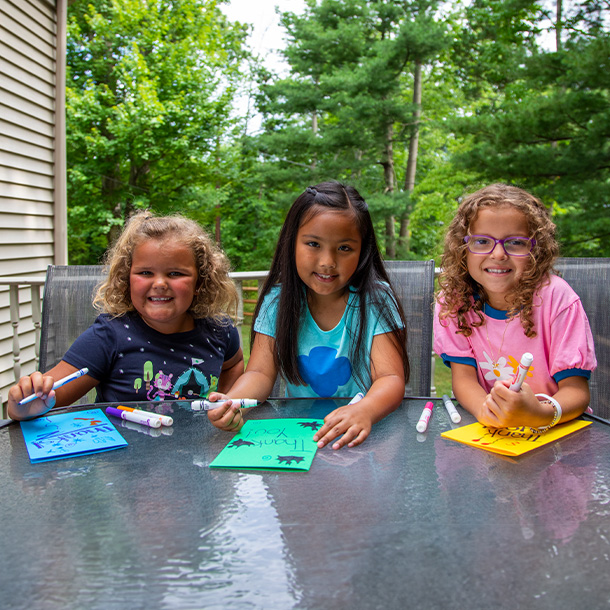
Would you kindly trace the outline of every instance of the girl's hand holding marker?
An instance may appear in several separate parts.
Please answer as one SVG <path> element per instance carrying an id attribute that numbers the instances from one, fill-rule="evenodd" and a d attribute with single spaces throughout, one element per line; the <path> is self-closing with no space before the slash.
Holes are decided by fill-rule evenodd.
<path id="1" fill-rule="evenodd" d="M 88 368 L 82 368 L 54 382 L 48 390 L 47 388 L 54 375 L 44 375 L 38 371 L 29 376 L 22 377 L 17 385 L 13 386 L 9 392 L 9 418 L 18 420 L 27 419 L 43 415 L 52 409 L 56 404 L 56 397 L 55 390 L 67 384 L 88 374 Z"/>
<path id="2" fill-rule="evenodd" d="M 196 400 L 191 403 L 191 409 L 195 411 L 203 410 L 208 412 L 208 417 L 215 426 L 225 431 L 238 432 L 245 421 L 243 417 L 242 408 L 249 408 L 258 406 L 259 402 L 255 399 L 234 398 L 230 398 L 223 394 L 216 392 L 209 395 L 215 400 Z"/>
<path id="3" fill-rule="evenodd" d="M 88 373 L 88 368 L 83 368 L 55 382 L 52 387 L 52 391 Z M 22 400 L 17 403 L 20 406 L 28 403 L 38 398 L 42 398 L 36 392 L 22 399 Z"/>

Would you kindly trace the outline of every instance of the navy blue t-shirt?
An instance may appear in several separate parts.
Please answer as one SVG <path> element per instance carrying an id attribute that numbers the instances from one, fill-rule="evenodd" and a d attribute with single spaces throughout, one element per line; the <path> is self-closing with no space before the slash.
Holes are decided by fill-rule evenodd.
<path id="1" fill-rule="evenodd" d="M 88 367 L 90 376 L 101 382 L 97 387 L 97 402 L 139 401 L 205 397 L 212 391 L 216 390 L 223 363 L 235 355 L 240 347 L 239 332 L 228 320 L 226 324 L 208 318 L 195 320 L 195 329 L 186 332 L 170 334 L 163 334 L 148 326 L 137 313 L 129 313 L 117 318 L 112 318 L 107 314 L 100 314 L 93 325 L 80 335 L 64 355 L 63 360 L 78 369 Z"/>

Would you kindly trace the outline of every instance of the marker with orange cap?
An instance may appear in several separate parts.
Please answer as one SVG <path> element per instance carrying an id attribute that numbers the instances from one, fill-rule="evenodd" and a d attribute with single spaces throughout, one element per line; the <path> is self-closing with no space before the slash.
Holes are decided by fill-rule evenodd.
<path id="1" fill-rule="evenodd" d="M 127 411 L 143 415 L 149 417 L 154 417 L 158 418 L 163 426 L 169 426 L 173 425 L 173 418 L 163 415 L 152 412 L 149 412 L 125 406 L 121 405 L 118 405 L 118 409 Z"/>
<path id="2" fill-rule="evenodd" d="M 112 407 L 106 407 L 106 414 L 125 420 L 131 421 L 139 424 L 146 425 L 152 428 L 161 428 L 161 421 L 157 418 L 153 417 L 149 414 L 147 415 L 119 409 Z"/>

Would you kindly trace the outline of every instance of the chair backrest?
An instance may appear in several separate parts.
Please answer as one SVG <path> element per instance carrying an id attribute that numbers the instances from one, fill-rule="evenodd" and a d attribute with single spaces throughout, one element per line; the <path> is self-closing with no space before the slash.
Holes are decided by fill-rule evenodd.
<path id="1" fill-rule="evenodd" d="M 92 324 L 98 313 L 93 307 L 92 302 L 96 287 L 104 278 L 103 266 L 71 266 L 49 266 L 47 270 L 42 311 L 39 369 L 44 372 L 56 365 L 77 337 Z"/>
<path id="2" fill-rule="evenodd" d="M 434 276 L 434 260 L 427 261 L 386 261 L 385 265 L 392 285 L 402 305 L 406 316 L 408 341 L 407 346 L 411 370 L 410 379 L 405 388 L 405 396 L 429 396 L 431 389 L 432 351 Z M 270 397 L 280 397 L 285 395 L 283 379 L 278 375 Z"/>
<path id="3" fill-rule="evenodd" d="M 434 260 L 426 261 L 386 261 L 385 265 L 392 285 L 403 307 L 406 316 L 408 341 L 407 347 L 411 371 L 410 380 L 405 387 L 405 396 L 429 396 L 431 389 L 433 317 L 434 281 Z"/>
<path id="4" fill-rule="evenodd" d="M 591 404 L 594 414 L 610 421 L 610 258 L 560 258 L 555 267 L 579 296 L 582 302 L 590 324 L 593 336 L 598 366 L 590 377 Z"/>

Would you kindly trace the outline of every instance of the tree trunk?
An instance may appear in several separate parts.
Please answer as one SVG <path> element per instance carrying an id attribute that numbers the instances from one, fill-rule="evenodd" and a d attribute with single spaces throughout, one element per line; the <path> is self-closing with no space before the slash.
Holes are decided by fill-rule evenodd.
<path id="1" fill-rule="evenodd" d="M 560 51 L 562 47 L 561 39 L 562 27 L 562 0 L 556 0 L 556 51 Z"/>
<path id="2" fill-rule="evenodd" d="M 103 175 L 101 182 L 101 200 L 109 202 L 112 207 L 112 211 L 113 217 L 123 219 L 123 212 L 121 190 L 122 181 L 120 175 L 120 165 L 117 161 L 114 166 L 112 175 Z M 109 246 L 115 243 L 119 236 L 122 230 L 121 226 L 113 223 L 109 230 L 107 237 Z"/>
<path id="3" fill-rule="evenodd" d="M 358 164 L 356 171 L 354 173 L 356 180 L 360 180 L 362 176 L 362 170 L 360 164 L 361 161 L 363 157 L 363 151 L 358 149 L 355 153 L 355 158 Z"/>
<path id="4" fill-rule="evenodd" d="M 415 184 L 418 151 L 419 135 L 421 116 L 422 80 L 422 65 L 420 60 L 416 60 L 414 70 L 413 99 L 414 110 L 413 113 L 413 127 L 411 137 L 410 137 L 404 189 L 410 194 L 413 192 Z M 401 215 L 400 224 L 399 245 L 403 250 L 408 250 L 409 216 L 408 210 L 406 208 Z"/>
<path id="5" fill-rule="evenodd" d="M 132 195 L 138 192 L 147 192 L 148 188 L 146 179 L 150 171 L 150 163 L 146 161 L 139 166 L 136 166 L 132 163 L 130 167 L 129 188 Z M 131 196 L 125 202 L 124 216 L 126 220 L 131 216 L 134 210 L 133 201 L 135 197 Z"/>
<path id="6" fill-rule="evenodd" d="M 391 122 L 386 125 L 386 136 L 383 162 L 381 163 L 384 169 L 384 180 L 385 186 L 384 193 L 392 195 L 395 189 L 395 179 L 393 151 L 393 126 Z M 394 217 L 395 216 L 391 215 L 386 218 L 385 223 L 386 233 L 385 237 L 386 249 L 386 257 L 390 259 L 395 258 L 396 253 Z"/>
<path id="7" fill-rule="evenodd" d="M 317 136 L 319 128 L 318 127 L 318 116 L 315 110 L 312 115 L 312 131 L 314 138 Z M 314 153 L 312 161 L 311 166 L 312 171 L 316 169 L 317 163 L 317 156 L 315 152 Z"/>

